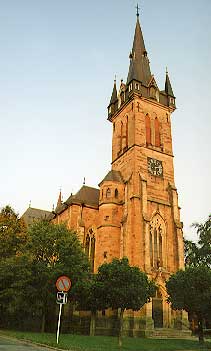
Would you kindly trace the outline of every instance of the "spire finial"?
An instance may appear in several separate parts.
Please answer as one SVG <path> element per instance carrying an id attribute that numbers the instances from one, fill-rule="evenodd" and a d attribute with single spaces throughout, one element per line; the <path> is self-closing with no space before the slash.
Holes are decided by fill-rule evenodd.
<path id="1" fill-rule="evenodd" d="M 84 176 L 83 185 L 85 185 L 85 178 Z"/>
<path id="2" fill-rule="evenodd" d="M 115 73 L 114 78 L 114 82 L 116 85 L 116 79 L 117 77 Z"/>
<path id="3" fill-rule="evenodd" d="M 139 17 L 139 13 L 140 7 L 139 7 L 137 2 L 136 11 L 137 9 L 136 15 L 138 19 Z"/>
<path id="4" fill-rule="evenodd" d="M 166 65 L 166 75 L 168 75 L 168 67 Z"/>
<path id="5" fill-rule="evenodd" d="M 29 208 L 31 208 L 31 199 L 29 202 Z"/>

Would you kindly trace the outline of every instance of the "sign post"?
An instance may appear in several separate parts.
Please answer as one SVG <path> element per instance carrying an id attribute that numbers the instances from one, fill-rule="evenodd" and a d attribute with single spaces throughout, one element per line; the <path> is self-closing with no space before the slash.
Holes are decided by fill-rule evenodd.
<path id="1" fill-rule="evenodd" d="M 57 344 L 59 343 L 59 339 L 60 329 L 61 320 L 62 306 L 67 303 L 67 290 L 68 292 L 71 286 L 71 280 L 66 276 L 62 276 L 58 278 L 56 282 L 56 286 L 59 291 L 58 293 L 57 291 L 57 303 L 60 305 L 59 308 L 58 324 L 57 329 Z"/>

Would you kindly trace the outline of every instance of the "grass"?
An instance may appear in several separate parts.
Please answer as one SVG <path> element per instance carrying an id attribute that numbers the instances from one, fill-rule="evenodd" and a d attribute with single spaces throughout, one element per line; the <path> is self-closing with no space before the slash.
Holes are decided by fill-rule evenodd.
<path id="1" fill-rule="evenodd" d="M 75 335 L 66 334 L 60 335 L 59 345 L 56 344 L 56 335 L 47 333 L 32 333 L 28 332 L 6 331 L 5 330 L 0 332 L 1 335 L 11 336 L 22 340 L 26 340 L 51 346 L 66 350 L 79 351 L 115 351 L 119 350 L 117 338 L 113 337 L 109 337 L 99 336 L 94 337 Z M 168 351 L 189 350 L 193 351 L 202 349 L 197 341 L 193 340 L 171 339 L 154 339 L 136 338 L 132 338 L 125 337 L 123 340 L 123 345 L 121 349 L 123 351 Z M 211 350 L 211 343 L 206 341 L 202 351 Z"/>

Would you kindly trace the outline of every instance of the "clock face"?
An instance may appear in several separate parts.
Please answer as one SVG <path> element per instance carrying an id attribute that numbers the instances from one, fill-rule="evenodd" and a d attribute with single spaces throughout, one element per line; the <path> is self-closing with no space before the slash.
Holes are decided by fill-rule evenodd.
<path id="1" fill-rule="evenodd" d="M 162 176 L 163 174 L 163 170 L 162 161 L 151 158 L 147 158 L 148 164 L 148 169 L 149 173 L 151 173 L 153 175 L 158 176 Z"/>

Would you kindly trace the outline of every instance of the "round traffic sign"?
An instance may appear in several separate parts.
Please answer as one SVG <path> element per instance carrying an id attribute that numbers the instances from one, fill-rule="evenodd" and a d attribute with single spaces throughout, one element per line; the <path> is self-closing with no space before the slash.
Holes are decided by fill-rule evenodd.
<path id="1" fill-rule="evenodd" d="M 59 291 L 63 291 L 65 292 L 69 291 L 69 290 L 71 286 L 71 279 L 70 281 L 69 277 L 65 276 L 61 276 L 57 279 L 56 284 L 56 286 Z"/>

